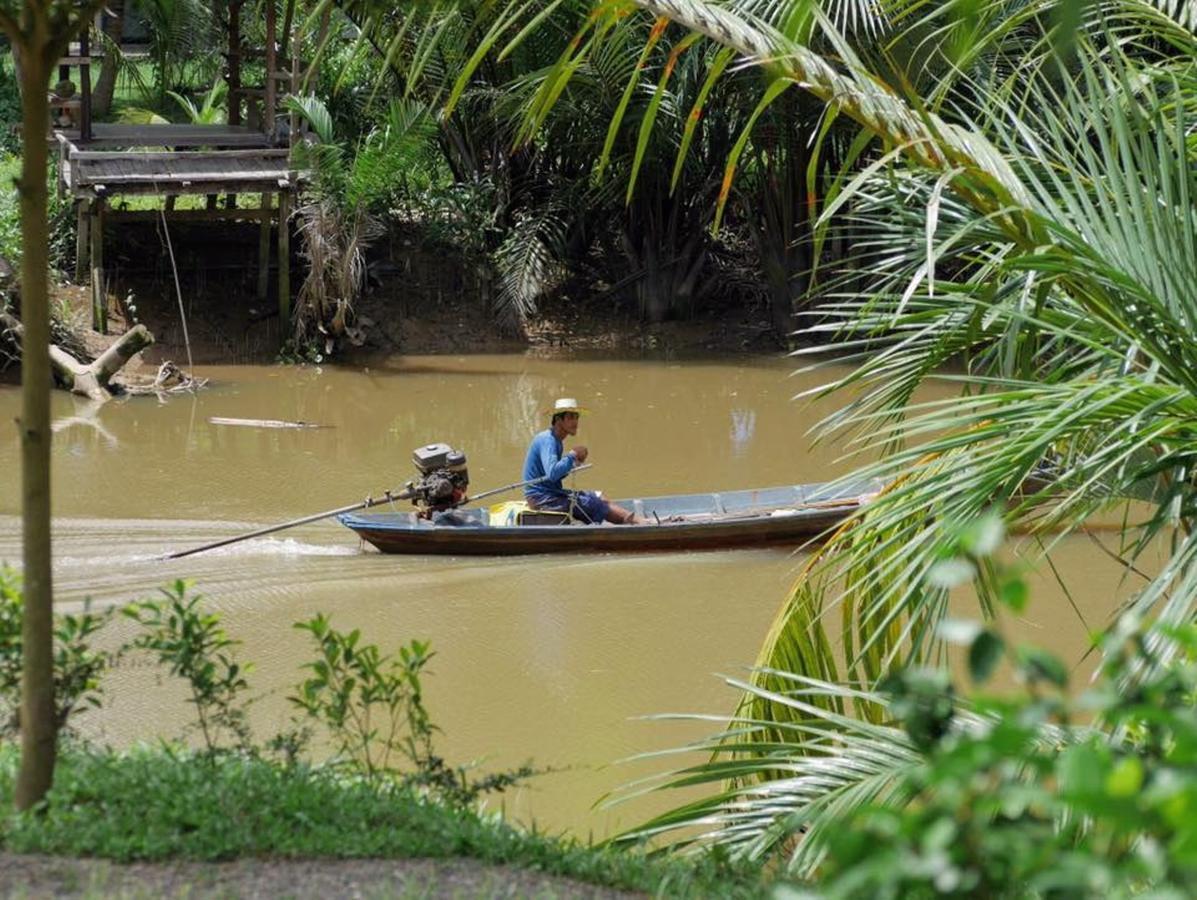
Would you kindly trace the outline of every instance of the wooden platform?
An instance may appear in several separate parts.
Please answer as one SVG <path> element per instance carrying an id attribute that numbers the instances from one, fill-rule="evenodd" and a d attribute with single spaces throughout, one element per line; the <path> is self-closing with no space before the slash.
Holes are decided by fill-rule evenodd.
<path id="1" fill-rule="evenodd" d="M 301 175 L 290 165 L 288 149 L 252 149 L 144 152 L 81 150 L 69 142 L 62 149 L 60 175 L 65 191 L 75 198 L 91 199 L 119 194 L 132 194 L 168 196 L 186 194 L 270 193 L 280 191 L 293 191 L 298 185 Z"/>
<path id="2" fill-rule="evenodd" d="M 90 140 L 81 143 L 78 129 L 55 130 L 59 134 L 82 149 L 151 148 L 165 148 L 174 149 L 194 147 L 229 148 L 269 147 L 267 137 L 261 131 L 238 125 L 155 124 L 135 125 L 116 123 L 93 123 Z"/>
<path id="3" fill-rule="evenodd" d="M 279 319 L 286 324 L 290 319 L 290 212 L 305 175 L 290 164 L 290 149 L 266 146 L 266 135 L 236 126 L 147 125 L 143 126 L 96 125 L 97 135 L 110 141 L 108 149 L 96 150 L 97 140 L 81 147 L 70 140 L 68 131 L 54 132 L 59 149 L 59 191 L 74 198 L 77 212 L 76 279 L 90 278 L 93 328 L 106 333 L 108 304 L 103 241 L 104 222 L 156 215 L 165 220 L 256 219 L 260 224 L 257 297 L 264 300 L 268 292 L 272 230 L 277 230 Z M 162 210 L 113 210 L 109 204 L 113 197 L 131 195 L 167 197 Z M 169 198 L 186 194 L 208 196 L 208 209 L 175 211 Z M 244 194 L 252 196 L 257 210 L 237 209 Z M 258 146 L 235 146 L 237 139 Z M 221 194 L 227 199 L 223 207 L 217 201 Z"/>

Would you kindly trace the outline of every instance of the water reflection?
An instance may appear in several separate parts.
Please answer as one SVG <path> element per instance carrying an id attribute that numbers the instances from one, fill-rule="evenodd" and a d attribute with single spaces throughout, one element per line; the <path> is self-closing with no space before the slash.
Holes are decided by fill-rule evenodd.
<path id="1" fill-rule="evenodd" d="M 747 451 L 755 430 L 756 414 L 753 409 L 732 409 L 731 414 L 731 438 L 733 453 L 736 457 L 742 457 Z"/>

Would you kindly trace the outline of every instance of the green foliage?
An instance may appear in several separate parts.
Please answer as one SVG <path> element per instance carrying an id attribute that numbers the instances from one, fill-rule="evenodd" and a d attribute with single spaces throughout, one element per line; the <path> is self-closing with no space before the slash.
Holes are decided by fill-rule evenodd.
<path id="1" fill-rule="evenodd" d="M 15 269 L 19 268 L 21 256 L 21 239 L 19 197 L 14 185 L 21 171 L 21 161 L 18 155 L 4 156 L 0 160 L 0 220 L 0 253 Z M 72 203 L 69 198 L 59 197 L 56 191 L 51 189 L 48 196 L 48 215 L 50 234 L 49 259 L 51 267 L 57 270 L 63 270 L 74 261 L 76 222 Z M 52 159 L 48 178 L 52 186 L 57 177 L 56 163 Z"/>
<path id="2" fill-rule="evenodd" d="M 119 653 L 99 652 L 90 646 L 92 637 L 113 617 L 112 608 L 96 614 L 86 607 L 81 614 L 58 614 L 54 616 L 53 669 L 56 723 L 60 730 L 68 726 L 72 716 L 84 709 L 100 707 L 102 698 L 101 677 Z M 22 626 L 24 603 L 19 576 L 6 565 L 0 565 L 0 735 L 13 736 L 20 731 L 20 683 L 22 675 L 23 647 Z"/>
<path id="3" fill-rule="evenodd" d="M 327 616 L 320 614 L 294 627 L 309 633 L 317 646 L 318 659 L 303 666 L 312 673 L 289 700 L 308 715 L 326 725 L 335 738 L 339 757 L 370 779 L 393 771 L 396 754 L 413 763 L 430 739 L 432 728 L 422 701 L 421 673 L 431 657 L 426 643 L 415 641 L 399 649 L 398 657 L 383 656 L 376 645 L 360 645 L 360 630 L 344 633 L 332 628 Z"/>
<path id="4" fill-rule="evenodd" d="M 1099 679 L 1077 700 L 1068 695 L 1062 662 L 1040 649 L 1007 650 L 1004 657 L 1028 693 L 1007 699 L 979 699 L 974 706 L 984 718 L 984 728 L 953 728 L 951 711 L 956 705 L 950 686 L 908 671 L 895 679 L 896 696 L 905 699 L 890 708 L 927 758 L 904 778 L 910 801 L 901 807 L 867 806 L 848 815 L 830 832 L 821 893 L 832 898 L 938 896 L 1104 896 L 1192 896 L 1197 880 L 1197 627 L 1143 627 L 1130 615 L 1100 642 L 1105 659 Z M 969 646 L 1003 644 L 990 629 L 978 629 Z M 1093 716 L 1099 728 L 1073 725 Z M 933 707 L 935 728 L 929 732 L 927 710 Z M 1172 650 L 1170 662 L 1159 652 L 1165 644 Z"/>
<path id="5" fill-rule="evenodd" d="M 225 738 L 231 739 L 233 748 L 249 749 L 250 735 L 240 697 L 249 686 L 245 676 L 253 668 L 237 663 L 230 651 L 241 642 L 229 638 L 219 623 L 219 614 L 203 612 L 203 595 L 196 593 L 189 594 L 190 583 L 178 579 L 170 587 L 159 590 L 164 599 L 131 604 L 122 611 L 145 630 L 130 643 L 132 647 L 153 652 L 158 662 L 168 667 L 171 673 L 184 679 L 189 686 L 191 703 L 195 706 L 199 729 L 209 756 L 227 748 Z"/>
<path id="6" fill-rule="evenodd" d="M 0 154 L 6 155 L 19 152 L 19 141 L 15 128 L 22 118 L 19 86 L 7 52 L 0 60 Z"/>
<path id="7" fill-rule="evenodd" d="M 219 70 L 218 35 L 215 24 L 217 20 L 205 0 L 144 0 L 137 8 L 149 26 L 150 34 L 149 53 L 154 75 L 154 91 L 151 99 L 160 109 L 164 106 L 168 91 L 182 86 L 188 69 L 196 65 L 206 70 L 202 83 L 208 83 Z"/>
<path id="8" fill-rule="evenodd" d="M 819 888 L 812 896 L 835 898 L 1192 896 L 1197 882 L 1197 626 L 1148 623 L 1129 611 L 1096 643 L 1103 659 L 1097 675 L 1079 696 L 1072 693 L 1066 665 L 1049 651 L 1012 642 L 1001 623 L 1024 610 L 1027 590 L 1020 572 L 995 556 L 1004 534 L 996 513 L 953 529 L 953 539 L 940 557 L 941 573 L 926 576 L 968 580 L 972 569 L 985 568 L 999 588 L 987 622 L 944 620 L 938 638 L 962 653 L 974 690 L 967 700 L 945 668 L 899 667 L 872 693 L 787 673 L 772 672 L 772 701 L 790 714 L 760 721 L 738 716 L 727 730 L 693 749 L 710 750 L 710 760 L 663 776 L 666 788 L 721 783 L 720 791 L 655 818 L 626 837 L 636 840 L 668 834 L 678 846 L 719 846 L 734 857 L 777 866 Z M 818 701 L 823 693 L 868 704 L 877 723 L 842 716 Z M 980 693 L 997 672 L 1018 687 L 1013 693 Z M 746 690 L 763 695 L 759 682 Z"/>
<path id="9" fill-rule="evenodd" d="M 530 766 L 472 779 L 466 769 L 450 767 L 432 746 L 435 728 L 424 705 L 421 675 L 432 656 L 427 643 L 414 640 L 394 656 L 382 654 L 376 645 L 360 643 L 360 631 L 341 632 L 331 627 L 328 617 L 321 614 L 294 626 L 310 634 L 316 645 L 319 657 L 303 667 L 312 672 L 290 699 L 304 714 L 327 727 L 338 750 L 335 762 L 363 775 L 369 781 L 393 780 L 405 785 L 425 787 L 453 805 L 468 806 L 485 793 L 500 792 L 536 773 Z M 404 760 L 410 768 L 405 773 L 397 763 Z"/>
<path id="10" fill-rule="evenodd" d="M 167 92 L 183 110 L 187 117 L 188 121 L 194 124 L 216 124 L 223 123 L 227 115 L 220 105 L 226 98 L 228 89 L 227 82 L 218 77 L 204 94 L 198 108 L 191 97 L 180 94 L 174 91 Z"/>
<path id="11" fill-rule="evenodd" d="M 0 255 L 16 269 L 19 265 L 21 254 L 21 240 L 19 198 L 16 188 L 16 180 L 19 176 L 21 165 L 19 156 L 5 154 L 0 161 L 0 215 Z"/>
<path id="12" fill-rule="evenodd" d="M 310 130 L 311 134 L 292 149 L 296 165 L 311 173 L 310 189 L 297 212 L 303 254 L 309 270 L 297 294 L 289 356 L 303 357 L 329 356 L 353 319 L 353 306 L 365 283 L 365 253 L 382 231 L 377 212 L 388 206 L 403 186 L 407 170 L 415 167 L 412 162 L 425 153 L 436 128 L 428 108 L 404 97 L 391 102 L 383 122 L 366 136 L 354 152 L 334 134 L 334 119 L 324 102 L 314 96 L 289 96 L 284 103 Z"/>
<path id="13" fill-rule="evenodd" d="M 53 787 L 38 814 L 9 815 L 0 834 L 0 845 L 8 852 L 98 857 L 124 861 L 183 859 L 212 860 L 271 857 L 400 858 L 467 858 L 527 868 L 630 890 L 685 896 L 753 897 L 765 894 L 759 874 L 712 860 L 668 861 L 518 829 L 493 816 L 442 805 L 410 789 L 338 777 L 328 770 L 277 767 L 264 761 L 237 756 L 217 757 L 197 766 L 195 756 L 173 745 L 122 751 L 65 748 Z M 10 810 L 16 754 L 12 746 L 0 748 L 0 806 Z"/>

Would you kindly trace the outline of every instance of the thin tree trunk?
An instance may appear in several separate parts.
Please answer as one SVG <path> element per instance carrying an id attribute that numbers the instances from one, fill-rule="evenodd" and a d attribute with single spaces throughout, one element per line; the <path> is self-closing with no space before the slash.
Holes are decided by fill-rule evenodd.
<path id="1" fill-rule="evenodd" d="M 23 579 L 24 586 L 23 655 L 21 714 L 21 758 L 13 800 L 18 810 L 29 809 L 43 798 L 52 783 L 56 752 L 56 737 L 52 663 L 52 600 L 50 502 L 50 397 L 51 383 L 48 287 L 47 140 L 49 117 L 46 98 L 50 74 L 46 52 L 30 52 L 22 59 L 23 131 L 23 163 L 19 186 L 22 239 L 21 309 L 25 335 L 22 357 L 22 415 L 19 423 L 22 465 Z M 51 44 L 46 16 L 30 16 L 28 45 L 40 51 Z"/>
<path id="2" fill-rule="evenodd" d="M 111 107 L 119 65 L 119 56 L 115 48 L 119 46 L 123 31 L 125 0 L 107 0 L 106 9 L 110 15 L 103 30 L 107 44 L 100 74 L 92 94 L 92 109 L 94 115 L 102 116 L 108 114 Z"/>

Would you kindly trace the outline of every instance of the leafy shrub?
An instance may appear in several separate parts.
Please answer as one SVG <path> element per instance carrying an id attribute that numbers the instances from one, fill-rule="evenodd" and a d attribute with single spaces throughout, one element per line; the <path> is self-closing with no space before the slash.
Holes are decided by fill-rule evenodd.
<path id="1" fill-rule="evenodd" d="M 433 735 L 436 730 L 424 705 L 421 675 L 432 656 L 427 643 L 414 640 L 399 649 L 397 656 L 383 655 L 376 645 L 361 645 L 359 630 L 346 633 L 332 628 L 329 619 L 322 614 L 294 626 L 309 633 L 317 645 L 318 659 L 303 666 L 312 673 L 301 685 L 291 701 L 313 719 L 325 724 L 337 745 L 340 761 L 370 780 L 397 780 L 404 785 L 426 787 L 455 805 L 469 805 L 484 793 L 499 792 L 536 773 L 530 766 L 471 779 L 465 769 L 450 767 L 434 750 Z M 405 772 L 395 764 L 396 758 L 406 761 L 412 769 Z"/>
<path id="2" fill-rule="evenodd" d="M 196 593 L 189 596 L 190 582 L 177 579 L 170 587 L 161 589 L 164 600 L 149 600 L 127 606 L 123 612 L 146 630 L 131 643 L 133 647 L 150 651 L 175 675 L 182 677 L 188 684 L 198 720 L 198 726 L 209 755 L 226 748 L 225 737 L 231 738 L 236 749 L 249 749 L 252 741 L 240 697 L 249 686 L 245 676 L 252 668 L 237 663 L 230 650 L 241 642 L 229 638 L 219 623 L 219 615 L 202 611 L 203 595 Z"/>
<path id="3" fill-rule="evenodd" d="M 96 614 L 85 608 L 81 615 L 59 614 L 54 616 L 54 640 L 53 663 L 56 722 L 59 729 L 68 726 L 72 716 L 83 708 L 99 708 L 102 697 L 100 678 L 117 654 L 94 650 L 90 645 L 91 638 L 113 615 L 112 609 Z M 23 645 L 22 626 L 24 602 L 19 575 L 6 565 L 0 565 L 0 734 L 13 735 L 19 732 L 20 686 L 23 661 Z"/>
<path id="4" fill-rule="evenodd" d="M 21 256 L 21 237 L 19 195 L 14 186 L 21 170 L 21 161 L 18 155 L 7 155 L 0 159 L 0 255 L 17 270 Z M 76 220 L 73 203 L 69 197 L 59 197 L 53 185 L 57 177 L 56 170 L 57 163 L 52 161 L 48 177 L 51 187 L 48 196 L 49 260 L 52 270 L 61 271 L 73 264 L 76 250 Z"/>
<path id="5" fill-rule="evenodd" d="M 0 65 L 0 153 L 8 154 L 18 152 L 19 142 L 16 131 L 16 126 L 22 119 L 20 95 L 16 77 L 9 60 L 5 59 Z"/>

